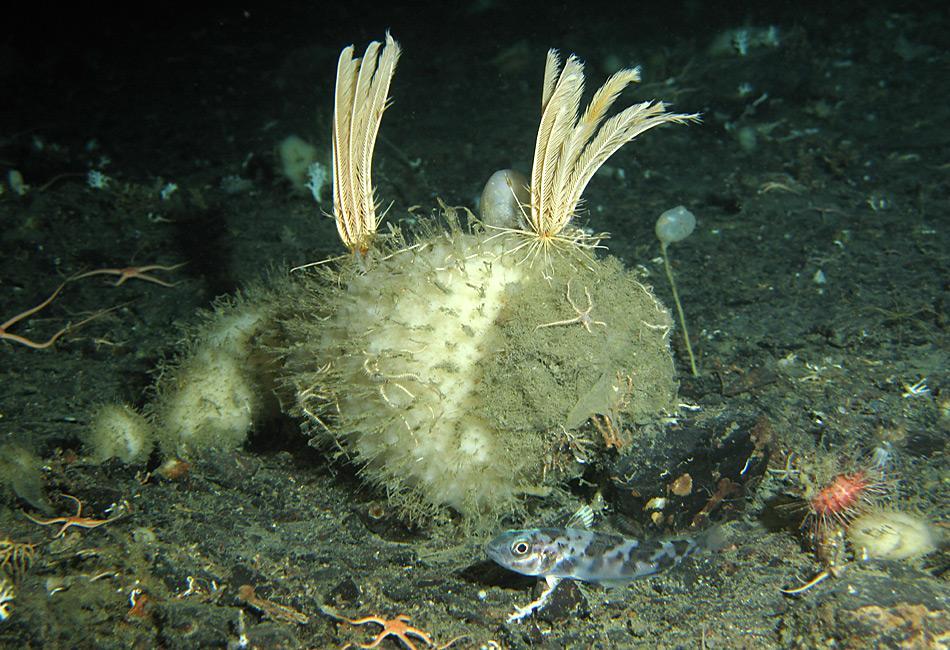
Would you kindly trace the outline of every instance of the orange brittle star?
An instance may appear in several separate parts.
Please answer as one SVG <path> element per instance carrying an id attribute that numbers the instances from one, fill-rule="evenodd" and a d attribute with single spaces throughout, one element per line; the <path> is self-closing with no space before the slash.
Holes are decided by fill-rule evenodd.
<path id="1" fill-rule="evenodd" d="M 132 266 L 121 268 L 104 268 L 82 273 L 69 279 L 76 280 L 90 276 L 106 274 L 119 276 L 118 280 L 114 283 L 114 286 L 119 286 L 129 279 L 139 279 L 157 284 L 166 287 L 173 287 L 178 283 L 170 283 L 166 281 L 148 274 L 148 272 L 157 270 L 164 271 L 172 271 L 184 266 L 186 262 L 170 266 L 157 264 L 141 266 Z"/>
<path id="2" fill-rule="evenodd" d="M 121 514 L 107 519 L 100 520 L 81 517 L 82 509 L 82 502 L 77 497 L 63 493 L 63 496 L 74 501 L 76 505 L 76 511 L 75 515 L 66 517 L 57 517 L 44 520 L 36 518 L 25 512 L 23 514 L 34 523 L 45 526 L 49 525 L 62 524 L 60 529 L 54 537 L 59 537 L 64 536 L 67 529 L 72 526 L 90 529 L 96 528 L 115 521 L 121 517 Z"/>
<path id="3" fill-rule="evenodd" d="M 403 614 L 397 615 L 395 619 L 389 620 L 376 616 L 369 616 L 354 620 L 334 614 L 330 614 L 334 618 L 345 621 L 353 625 L 363 625 L 369 623 L 375 623 L 383 627 L 375 639 L 367 644 L 358 644 L 348 643 L 341 648 L 341 650 L 355 646 L 361 648 L 375 648 L 385 639 L 390 636 L 395 636 L 408 650 L 417 650 L 416 645 L 407 637 L 410 635 L 425 642 L 427 646 L 434 646 L 435 644 L 426 632 L 408 625 L 410 617 Z M 436 650 L 445 650 L 453 645 L 458 641 L 466 637 L 466 635 L 461 635 L 436 648 Z"/>
<path id="4" fill-rule="evenodd" d="M 375 616 L 369 616 L 358 619 L 343 618 L 352 625 L 364 625 L 370 623 L 380 624 L 383 628 L 375 639 L 368 644 L 355 644 L 358 648 L 373 648 L 377 646 L 387 637 L 394 636 L 410 650 L 417 650 L 414 644 L 406 635 L 410 635 L 425 642 L 428 647 L 435 644 L 426 632 L 409 625 L 410 617 L 401 614 L 390 620 Z M 344 648 L 349 647 L 354 644 L 348 644 Z"/>

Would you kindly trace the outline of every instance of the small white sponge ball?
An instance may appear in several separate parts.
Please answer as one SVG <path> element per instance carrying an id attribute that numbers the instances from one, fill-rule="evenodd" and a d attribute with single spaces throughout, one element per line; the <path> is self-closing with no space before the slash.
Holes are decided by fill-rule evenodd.
<path id="1" fill-rule="evenodd" d="M 161 420 L 174 441 L 191 449 L 215 448 L 234 449 L 243 444 L 252 428 L 260 402 L 253 380 L 241 359 L 226 348 L 207 347 L 201 350 L 183 366 L 178 377 L 178 389 L 168 396 Z"/>
<path id="2" fill-rule="evenodd" d="M 859 554 L 870 558 L 890 560 L 909 560 L 924 556 L 936 549 L 936 541 L 934 531 L 924 519 L 902 512 L 890 510 L 875 510 L 862 515 L 853 521 L 848 528 L 848 538 Z"/>
<path id="3" fill-rule="evenodd" d="M 100 407 L 95 413 L 90 427 L 87 433 L 85 442 L 93 458 L 100 463 L 113 458 L 117 458 L 128 464 L 145 462 L 151 452 L 154 439 L 152 428 L 146 418 L 130 407 L 119 404 L 107 404 Z"/>
<path id="4" fill-rule="evenodd" d="M 272 389 L 267 369 L 269 359 L 260 350 L 257 338 L 271 323 L 267 293 L 253 299 L 244 298 L 219 307 L 194 336 L 190 350 L 161 377 L 158 386 L 159 398 L 153 406 L 159 444 L 165 453 L 187 455 L 208 448 L 229 450 L 240 447 L 261 417 L 274 406 L 270 398 Z"/>

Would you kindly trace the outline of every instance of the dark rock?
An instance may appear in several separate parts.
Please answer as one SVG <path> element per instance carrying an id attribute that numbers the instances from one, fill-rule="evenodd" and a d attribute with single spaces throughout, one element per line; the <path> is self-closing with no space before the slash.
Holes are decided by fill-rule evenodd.
<path id="1" fill-rule="evenodd" d="M 221 607 L 207 604 L 186 602 L 177 600 L 171 600 L 156 604 L 155 610 L 159 628 L 161 645 L 169 650 L 205 647 L 225 647 L 229 640 L 236 639 L 238 635 L 240 610 L 232 607 Z"/>

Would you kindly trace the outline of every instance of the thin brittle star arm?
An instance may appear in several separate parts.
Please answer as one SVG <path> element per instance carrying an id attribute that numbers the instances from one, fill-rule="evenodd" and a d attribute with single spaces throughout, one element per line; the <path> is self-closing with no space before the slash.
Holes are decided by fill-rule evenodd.
<path id="1" fill-rule="evenodd" d="M 57 296 L 65 286 L 65 283 L 59 285 L 49 297 L 39 304 L 9 319 L 0 326 L 0 332 L 5 332 L 8 328 L 40 311 L 50 304 Z"/>
<path id="2" fill-rule="evenodd" d="M 49 347 L 54 344 L 56 340 L 68 330 L 68 326 L 61 329 L 52 336 L 46 342 L 37 342 L 20 335 L 9 333 L 8 328 L 33 315 L 45 308 L 55 299 L 64 287 L 65 283 L 59 285 L 53 293 L 41 303 L 9 319 L 0 326 L 0 339 L 10 340 L 35 349 L 44 349 Z"/>

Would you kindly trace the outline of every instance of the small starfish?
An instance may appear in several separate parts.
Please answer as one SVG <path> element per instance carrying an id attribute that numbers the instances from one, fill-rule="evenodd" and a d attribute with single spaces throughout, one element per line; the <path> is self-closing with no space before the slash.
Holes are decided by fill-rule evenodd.
<path id="1" fill-rule="evenodd" d="M 59 537 L 64 536 L 67 529 L 72 526 L 90 529 L 96 528 L 115 521 L 121 517 L 121 514 L 107 519 L 100 520 L 81 517 L 82 507 L 82 502 L 77 497 L 63 493 L 63 496 L 74 501 L 76 505 L 76 511 L 75 515 L 67 517 L 57 517 L 45 520 L 37 519 L 25 512 L 23 514 L 29 519 L 35 523 L 43 526 L 58 524 L 62 524 L 60 529 L 54 537 Z"/>

